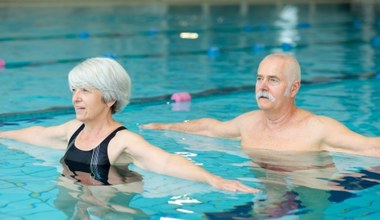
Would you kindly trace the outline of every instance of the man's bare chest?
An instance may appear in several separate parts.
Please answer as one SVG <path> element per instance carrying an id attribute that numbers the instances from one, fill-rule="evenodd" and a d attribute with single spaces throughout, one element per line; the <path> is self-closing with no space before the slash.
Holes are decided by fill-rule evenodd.
<path id="1" fill-rule="evenodd" d="M 286 150 L 297 151 L 319 151 L 319 144 L 318 139 L 309 128 L 291 128 L 276 130 L 272 130 L 260 128 L 252 128 L 244 131 L 241 136 L 241 146 L 245 148 L 268 149 L 277 150 L 281 150 L 288 151 Z"/>

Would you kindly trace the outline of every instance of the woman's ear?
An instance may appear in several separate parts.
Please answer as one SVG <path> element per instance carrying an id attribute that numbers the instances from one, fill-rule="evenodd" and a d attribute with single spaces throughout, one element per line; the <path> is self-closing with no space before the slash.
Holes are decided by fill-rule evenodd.
<path id="1" fill-rule="evenodd" d="M 109 107 L 112 107 L 116 102 L 116 100 L 112 100 L 114 101 L 110 101 L 106 103 Z"/>

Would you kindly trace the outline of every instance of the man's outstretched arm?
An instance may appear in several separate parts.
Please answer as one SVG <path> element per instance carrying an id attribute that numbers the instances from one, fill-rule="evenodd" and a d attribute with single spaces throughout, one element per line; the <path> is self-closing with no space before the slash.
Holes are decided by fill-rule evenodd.
<path id="1" fill-rule="evenodd" d="M 333 119 L 326 117 L 318 117 L 323 127 L 323 129 L 324 137 L 321 142 L 323 150 L 331 151 L 368 156 L 376 157 L 380 157 L 380 137 L 367 137 L 352 131 L 345 126 L 339 122 Z"/>
<path id="2" fill-rule="evenodd" d="M 240 138 L 240 132 L 239 127 L 237 123 L 237 119 L 232 120 L 223 122 L 215 119 L 209 118 L 202 118 L 200 119 L 196 119 L 178 123 L 152 123 L 140 126 L 144 129 L 163 130 L 170 130 L 188 133 L 207 136 L 211 137 L 230 138 Z"/>

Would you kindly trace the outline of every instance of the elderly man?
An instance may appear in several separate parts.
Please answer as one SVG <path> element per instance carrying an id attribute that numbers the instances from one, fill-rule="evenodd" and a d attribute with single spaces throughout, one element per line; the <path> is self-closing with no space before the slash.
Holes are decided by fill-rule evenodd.
<path id="1" fill-rule="evenodd" d="M 301 75 L 300 66 L 297 60 L 291 55 L 280 53 L 275 53 L 269 55 L 262 60 L 258 69 L 256 84 L 256 99 L 260 110 L 253 111 L 245 113 L 231 120 L 222 122 L 211 118 L 205 118 L 178 123 L 167 124 L 155 123 L 144 125 L 141 128 L 150 129 L 165 129 L 215 137 L 240 139 L 243 150 L 254 149 L 267 149 L 281 151 L 330 151 L 380 157 L 380 137 L 365 137 L 350 130 L 339 122 L 331 118 L 317 115 L 299 108 L 295 104 L 295 98 L 301 86 Z"/>

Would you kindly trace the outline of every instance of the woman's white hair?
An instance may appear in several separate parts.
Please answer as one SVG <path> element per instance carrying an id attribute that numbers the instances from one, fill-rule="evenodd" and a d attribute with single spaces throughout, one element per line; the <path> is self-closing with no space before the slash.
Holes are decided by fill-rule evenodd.
<path id="1" fill-rule="evenodd" d="M 117 112 L 126 106 L 129 102 L 130 97 L 131 93 L 131 80 L 128 74 L 124 68 L 116 61 L 110 58 L 95 57 L 88 59 L 74 67 L 68 74 L 68 78 L 70 89 L 96 89 L 100 91 L 105 102 L 115 101 L 115 104 L 111 108 L 112 114 Z"/>

